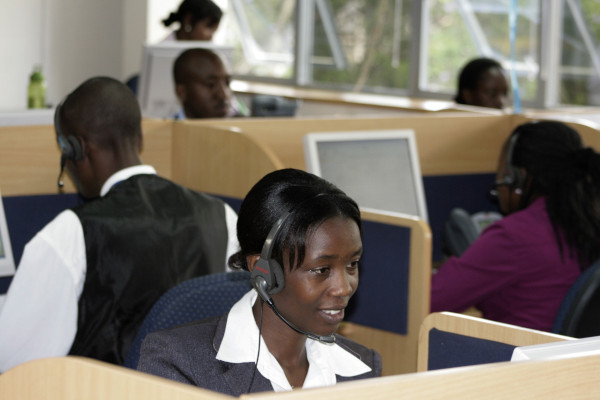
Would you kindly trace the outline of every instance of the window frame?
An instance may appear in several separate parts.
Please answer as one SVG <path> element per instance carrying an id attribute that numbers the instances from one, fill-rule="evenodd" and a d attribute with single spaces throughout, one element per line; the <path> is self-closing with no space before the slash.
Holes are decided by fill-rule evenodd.
<path id="1" fill-rule="evenodd" d="M 537 108 L 541 109 L 574 106 L 560 103 L 561 71 L 562 67 L 561 62 L 562 53 L 561 44 L 564 36 L 563 27 L 564 7 L 574 7 L 573 0 L 539 0 L 537 36 L 537 46 L 534 51 L 539 64 L 536 76 L 536 91 L 532 99 L 526 100 L 521 99 L 521 103 L 524 108 Z M 322 21 L 333 16 L 328 0 L 296 0 L 294 16 L 294 37 L 292 71 L 290 78 L 279 78 L 250 75 L 237 75 L 237 79 L 259 82 L 276 83 L 300 87 L 347 91 L 352 83 L 327 85 L 314 81 L 313 68 L 314 25 L 316 13 L 320 13 Z M 424 89 L 427 75 L 426 61 L 428 56 L 427 40 L 428 34 L 428 9 L 432 0 L 415 1 L 411 0 L 409 54 L 410 54 L 408 84 L 407 88 L 378 88 L 366 86 L 362 88 L 361 93 L 370 94 L 374 93 L 395 96 L 403 96 L 420 99 L 452 100 L 454 93 L 436 91 Z M 471 21 L 472 26 L 468 28 L 472 35 L 480 35 L 475 44 L 485 56 L 495 57 L 480 26 L 474 15 L 467 12 L 473 7 L 468 0 L 455 0 L 464 21 Z M 331 50 L 333 62 L 339 66 L 347 65 L 339 39 L 336 34 L 334 24 L 324 23 L 325 34 Z M 600 52 L 590 53 L 595 72 L 600 79 Z M 240 12 L 239 7 L 243 7 L 241 0 L 230 0 L 234 14 Z M 579 31 L 587 47 L 594 41 L 585 35 L 585 23 L 583 29 Z M 251 36 L 250 32 L 240 27 L 243 37 Z M 581 29 L 580 22 L 574 22 Z"/>

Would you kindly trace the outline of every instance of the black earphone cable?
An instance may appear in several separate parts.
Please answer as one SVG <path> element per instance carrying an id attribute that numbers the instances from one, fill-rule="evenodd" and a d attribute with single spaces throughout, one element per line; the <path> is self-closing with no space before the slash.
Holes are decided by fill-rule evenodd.
<path id="1" fill-rule="evenodd" d="M 254 380 L 257 369 L 257 366 L 260 354 L 261 340 L 262 325 L 263 313 L 264 300 L 263 299 L 259 297 L 259 298 L 261 302 L 259 318 L 259 324 L 258 345 L 257 356 L 252 375 L 249 386 L 246 392 L 246 393 L 250 393 Z"/>

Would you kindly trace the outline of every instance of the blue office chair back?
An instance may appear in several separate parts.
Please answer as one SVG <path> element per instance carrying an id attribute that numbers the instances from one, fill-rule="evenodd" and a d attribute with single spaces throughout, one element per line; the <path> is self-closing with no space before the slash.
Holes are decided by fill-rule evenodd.
<path id="1" fill-rule="evenodd" d="M 125 366 L 136 370 L 139 358 L 141 345 L 147 334 L 155 331 L 169 328 L 209 317 L 223 315 L 247 292 L 252 288 L 250 281 L 250 273 L 246 271 L 236 271 L 232 272 L 213 274 L 190 279 L 172 288 L 160 297 L 148 313 L 139 329 L 137 334 L 125 358 L 124 365 Z"/>
<path id="2" fill-rule="evenodd" d="M 573 337 L 580 338 L 600 335 L 600 260 L 598 260 L 584 271 L 578 278 L 570 288 L 562 302 L 551 332 Z"/>

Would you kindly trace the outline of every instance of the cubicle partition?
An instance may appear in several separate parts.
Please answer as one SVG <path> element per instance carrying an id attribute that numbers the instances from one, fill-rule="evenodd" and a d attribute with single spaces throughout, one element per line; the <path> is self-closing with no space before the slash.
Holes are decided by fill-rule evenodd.
<path id="1" fill-rule="evenodd" d="M 180 179 L 180 171 L 185 170 L 187 183 L 195 184 L 197 189 L 242 198 L 256 178 L 273 168 L 289 167 L 306 169 L 303 148 L 303 138 L 307 133 L 322 132 L 412 129 L 415 133 L 431 230 L 433 234 L 433 260 L 441 260 L 441 233 L 442 227 L 452 208 L 459 206 L 471 213 L 484 210 L 498 210 L 488 197 L 488 190 L 493 180 L 500 148 L 503 141 L 520 118 L 509 115 L 481 115 L 443 113 L 407 116 L 400 118 L 364 118 L 278 119 L 255 119 L 192 121 L 174 124 L 174 145 L 186 152 L 199 151 L 196 155 L 200 160 L 193 171 L 181 167 L 182 160 L 174 160 L 173 179 Z M 199 132 L 211 145 L 200 150 L 194 143 L 204 140 L 195 136 Z M 245 146 L 245 152 L 237 148 L 230 152 L 224 151 L 230 146 Z M 231 173 L 224 171 L 228 166 L 239 172 Z"/>
<path id="2" fill-rule="evenodd" d="M 361 288 L 348 312 L 350 322 L 344 325 L 341 333 L 384 354 L 384 373 L 390 374 L 415 371 L 418 329 L 429 308 L 429 296 L 431 237 L 428 225 L 413 217 L 364 211 L 364 261 Z M 236 207 L 250 187 L 265 174 L 284 166 L 269 148 L 232 129 L 226 130 L 169 121 L 144 121 L 143 161 L 156 166 L 159 173 L 189 187 L 218 195 Z M 23 160 L 13 160 L 14 169 L 7 166 L 2 172 L 7 179 L 6 193 L 4 201 L 15 252 L 19 258 L 25 243 L 42 227 L 62 210 L 85 201 L 74 193 L 74 188 L 65 175 L 65 193 L 59 194 L 56 186 L 59 152 L 55 142 L 52 127 L 29 127 L 30 132 L 24 132 L 22 137 L 34 138 L 40 146 L 31 146 L 28 140 L 15 145 L 15 152 L 20 151 L 30 159 L 37 159 L 43 166 L 36 172 L 41 178 L 20 170 L 28 164 Z M 8 129 L 0 133 L 8 144 L 16 132 Z M 6 292 L 10 278 L 5 278 L 2 293 Z M 382 304 L 378 304 L 377 299 L 388 299 Z"/>
<path id="3" fill-rule="evenodd" d="M 233 397 L 142 373 L 124 367 L 120 367 L 88 358 L 68 356 L 55 358 L 39 359 L 19 365 L 0 375 L 0 391 L 2 399 L 32 400 L 36 399 L 57 400 L 124 400 L 128 399 L 161 400 L 218 400 L 235 399 Z"/>
<path id="4" fill-rule="evenodd" d="M 495 363 L 483 366 L 454 368 L 438 371 L 422 372 L 339 383 L 334 386 L 309 389 L 297 389 L 286 393 L 266 392 L 240 395 L 239 399 L 256 400 L 311 400 L 396 399 L 409 400 L 413 399 L 452 400 L 477 399 L 495 400 L 560 399 L 594 399 L 600 397 L 600 355 L 555 360 Z M 16 367 L 0 376 L 0 392 L 6 399 L 32 400 L 41 398 L 49 400 L 102 400 L 106 399 L 117 400 L 213 400 L 236 399 L 234 397 L 157 377 L 128 369 L 88 359 L 73 357 L 64 357 L 32 361 Z"/>
<path id="5" fill-rule="evenodd" d="M 190 132 L 202 132 L 206 138 L 211 138 L 211 146 L 201 150 L 197 156 L 204 158 L 196 166 L 196 171 L 185 170 L 197 180 L 197 188 L 232 196 L 242 197 L 250 187 L 254 178 L 269 170 L 268 164 L 284 167 L 306 169 L 302 140 L 305 135 L 312 132 L 358 131 L 404 129 L 412 129 L 415 133 L 430 225 L 433 236 L 433 261 L 439 261 L 443 258 L 441 250 L 441 230 L 453 207 L 462 207 L 470 213 L 481 211 L 498 211 L 497 206 L 489 196 L 489 189 L 494 180 L 501 147 L 504 141 L 516 126 L 532 119 L 522 115 L 491 115 L 445 112 L 408 115 L 399 117 L 287 118 L 236 119 L 220 120 L 198 120 L 179 123 L 174 126 L 174 141 L 181 139 L 181 144 L 188 152 L 195 151 L 191 142 L 201 140 L 190 136 Z M 587 145 L 600 149 L 600 137 L 597 130 L 588 125 L 572 122 L 567 122 L 579 132 Z M 237 142 L 218 144 L 221 134 L 229 138 L 238 134 L 243 136 L 247 152 L 232 151 L 228 153 L 223 149 Z M 244 176 L 240 179 L 237 173 L 227 175 L 225 167 L 231 167 Z M 177 163 L 182 161 L 174 160 L 174 178 L 179 179 Z"/>
<path id="6" fill-rule="evenodd" d="M 221 196 L 236 206 L 255 182 L 267 173 L 283 167 L 305 168 L 302 137 L 311 132 L 399 129 L 412 129 L 415 133 L 424 181 L 431 229 L 423 221 L 410 217 L 376 212 L 363 214 L 365 222 L 365 259 L 363 279 L 347 324 L 340 329 L 342 333 L 381 352 L 384 357 L 384 374 L 416 371 L 418 328 L 429 311 L 429 286 L 431 266 L 432 241 L 438 249 L 441 226 L 452 207 L 460 206 L 472 212 L 491 207 L 485 193 L 494 173 L 501 144 L 516 124 L 526 121 L 527 117 L 508 115 L 474 115 L 445 113 L 398 118 L 244 119 L 190 121 L 171 121 L 143 120 L 144 137 L 142 161 L 155 166 L 159 174 L 191 188 Z M 65 175 L 65 194 L 59 194 L 56 186 L 59 170 L 59 153 L 52 126 L 31 126 L 27 127 L 0 127 L 0 146 L 7 150 L 0 160 L 0 185 L 8 218 L 14 254 L 20 255 L 25 242 L 42 226 L 62 210 L 82 201 Z M 595 130 L 584 126 L 576 126 L 588 144 L 600 150 L 600 139 Z M 6 292 L 10 278 L 0 278 L 0 295 Z M 376 301 L 384 294 L 391 297 L 383 301 Z"/>
<path id="7" fill-rule="evenodd" d="M 411 129 L 415 132 L 426 194 L 431 228 L 438 253 L 433 253 L 433 260 L 439 253 L 441 228 L 451 209 L 460 206 L 471 212 L 493 209 L 487 193 L 494 176 L 502 143 L 515 126 L 528 120 L 525 116 L 505 115 L 482 116 L 446 113 L 433 115 L 398 118 L 248 119 L 189 121 L 176 123 L 173 128 L 173 159 L 173 179 L 192 188 L 228 197 L 241 199 L 258 179 L 273 170 L 286 167 L 306 169 L 303 150 L 303 137 L 310 132 L 337 132 L 400 129 Z M 421 266 L 421 272 L 426 274 L 426 284 L 421 280 L 408 286 L 410 291 L 421 291 L 418 300 L 410 299 L 405 303 L 415 319 L 410 321 L 398 305 L 407 294 L 401 273 L 391 280 L 381 279 L 370 281 L 368 275 L 370 265 L 365 255 L 365 277 L 361 283 L 357 297 L 362 305 L 369 304 L 369 300 L 361 297 L 366 291 L 374 299 L 382 293 L 396 292 L 398 296 L 394 302 L 384 300 L 370 306 L 372 320 L 362 320 L 360 315 L 349 314 L 350 325 L 342 328 L 342 332 L 355 335 L 358 342 L 366 343 L 366 338 L 377 338 L 370 341 L 393 343 L 392 347 L 372 345 L 385 354 L 384 361 L 389 361 L 385 373 L 409 372 L 414 370 L 414 332 L 408 332 L 428 314 L 430 257 Z M 575 126 L 590 144 L 598 144 L 597 132 L 584 126 Z M 364 240 L 366 252 L 380 228 L 372 236 L 366 231 Z M 385 262 L 385 267 L 402 268 L 402 262 L 390 262 L 391 256 Z M 394 310 L 393 317 L 375 315 L 378 308 L 383 311 Z M 376 330 L 376 336 L 360 330 L 365 327 Z M 402 353 L 388 351 L 394 347 L 402 349 Z M 420 268 L 411 268 L 409 276 Z M 383 257 L 372 264 L 378 264 Z"/>
<path id="8" fill-rule="evenodd" d="M 555 334 L 493 321 L 467 315 L 448 312 L 437 312 L 427 316 L 421 326 L 418 348 L 418 371 L 424 371 L 510 361 L 514 349 L 519 346 L 527 346 L 576 339 Z"/>

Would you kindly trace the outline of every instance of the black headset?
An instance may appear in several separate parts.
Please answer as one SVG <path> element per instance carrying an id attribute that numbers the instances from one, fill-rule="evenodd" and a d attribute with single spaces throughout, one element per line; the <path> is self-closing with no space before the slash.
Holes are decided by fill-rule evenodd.
<path id="1" fill-rule="evenodd" d="M 307 336 L 309 338 L 324 343 L 331 344 L 336 342 L 335 335 L 322 336 L 311 333 L 298 328 L 290 322 L 280 313 L 272 299 L 271 294 L 279 293 L 285 286 L 284 274 L 282 266 L 276 260 L 272 258 L 272 254 L 274 243 L 285 222 L 293 212 L 306 202 L 311 201 L 316 198 L 328 194 L 326 193 L 321 193 L 302 201 L 291 210 L 283 214 L 275 223 L 269 232 L 262 248 L 260 256 L 255 265 L 251 273 L 251 281 L 253 286 L 263 301 L 267 303 L 275 313 L 284 323 L 297 332 Z"/>
<path id="2" fill-rule="evenodd" d="M 269 303 L 271 294 L 279 293 L 285 286 L 284 274 L 282 266 L 272 256 L 274 242 L 281 229 L 291 212 L 286 212 L 278 219 L 269 232 L 264 242 L 260 256 L 255 265 L 251 275 L 252 284 L 263 300 Z"/>
<path id="3" fill-rule="evenodd" d="M 263 245 L 260 256 L 256 263 L 251 275 L 252 284 L 257 291 L 266 302 L 269 303 L 271 294 L 279 293 L 285 286 L 284 275 L 282 266 L 272 257 L 274 243 L 285 222 L 292 213 L 308 202 L 320 197 L 329 194 L 322 192 L 303 200 L 281 216 L 272 227 L 267 236 Z"/>
<path id="4" fill-rule="evenodd" d="M 506 163 L 506 172 L 504 176 L 504 181 L 514 190 L 520 189 L 522 185 L 522 180 L 523 178 L 520 169 L 513 165 L 514 150 L 517 142 L 519 138 L 519 130 L 517 129 L 510 138 L 509 143 L 507 148 Z"/>
<path id="5" fill-rule="evenodd" d="M 54 116 L 54 124 L 57 136 L 57 141 L 61 152 L 60 167 L 60 171 L 57 184 L 60 190 L 64 185 L 61 179 L 66 161 L 69 160 L 74 161 L 81 160 L 83 156 L 82 148 L 80 140 L 75 135 L 65 136 L 60 125 L 60 111 L 62 107 L 62 101 L 56 108 Z"/>

